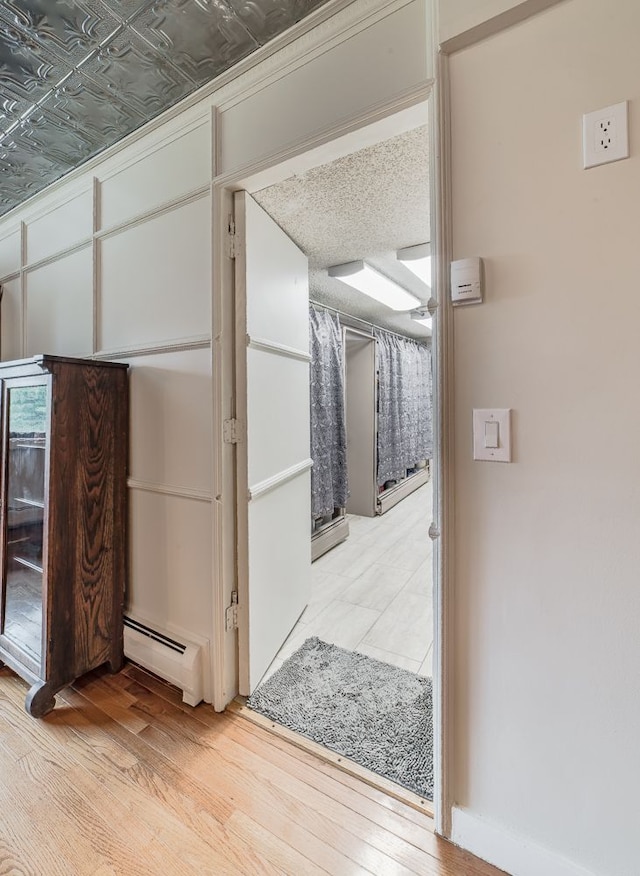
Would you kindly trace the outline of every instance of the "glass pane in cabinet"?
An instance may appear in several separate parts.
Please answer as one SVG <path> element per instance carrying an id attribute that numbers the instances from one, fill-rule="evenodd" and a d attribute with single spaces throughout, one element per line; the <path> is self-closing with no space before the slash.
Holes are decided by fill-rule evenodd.
<path id="1" fill-rule="evenodd" d="M 43 553 L 46 431 L 47 427 L 47 386 L 41 385 L 13 387 L 8 390 L 9 424 L 9 442 L 7 482 L 7 556 L 4 625 L 3 633 L 36 661 L 40 661 L 41 655 L 43 589 Z"/>

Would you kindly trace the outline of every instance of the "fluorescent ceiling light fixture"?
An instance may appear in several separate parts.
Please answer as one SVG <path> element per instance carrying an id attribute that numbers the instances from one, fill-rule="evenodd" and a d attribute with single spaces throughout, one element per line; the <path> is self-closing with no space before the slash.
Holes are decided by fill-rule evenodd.
<path id="1" fill-rule="evenodd" d="M 431 259 L 430 242 L 408 247 L 398 250 L 396 254 L 397 258 L 401 262 L 419 278 L 422 282 L 431 288 Z"/>
<path id="2" fill-rule="evenodd" d="M 420 300 L 393 281 L 360 260 L 328 268 L 328 275 L 342 282 L 397 311 L 406 311 L 420 305 Z"/>

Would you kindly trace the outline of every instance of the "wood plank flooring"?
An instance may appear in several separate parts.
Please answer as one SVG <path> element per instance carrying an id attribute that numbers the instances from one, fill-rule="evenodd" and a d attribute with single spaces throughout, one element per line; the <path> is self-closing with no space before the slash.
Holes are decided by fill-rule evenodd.
<path id="1" fill-rule="evenodd" d="M 58 695 L 58 708 L 43 720 L 32 719 L 23 710 L 26 685 L 5 667 L 0 670 L 0 873 L 27 876 L 215 876 L 334 874 L 338 876 L 497 876 L 500 872 L 434 836 L 431 819 L 235 714 L 216 715 L 206 704 L 193 709 L 182 704 L 178 691 L 131 664 L 116 676 L 95 671 Z"/>

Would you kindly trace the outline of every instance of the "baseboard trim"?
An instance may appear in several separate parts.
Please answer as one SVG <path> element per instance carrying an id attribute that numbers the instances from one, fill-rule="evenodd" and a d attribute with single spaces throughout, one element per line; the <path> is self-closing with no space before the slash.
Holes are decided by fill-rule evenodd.
<path id="1" fill-rule="evenodd" d="M 460 807 L 454 807 L 452 811 L 452 832 L 451 839 L 455 844 L 513 876 L 592 876 L 596 874 L 543 847 L 531 842 L 524 836 L 510 832 L 499 825 Z"/>

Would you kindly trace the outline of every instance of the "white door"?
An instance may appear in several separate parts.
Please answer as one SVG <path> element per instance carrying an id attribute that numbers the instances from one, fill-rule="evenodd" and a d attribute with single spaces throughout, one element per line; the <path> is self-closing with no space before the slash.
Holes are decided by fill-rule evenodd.
<path id="1" fill-rule="evenodd" d="M 234 197 L 237 248 L 235 275 L 237 325 L 236 342 L 236 419 L 246 426 L 246 439 L 238 443 L 238 518 L 239 674 L 240 694 L 248 695 L 253 691 L 308 603 L 310 590 L 311 558 L 309 363 L 308 264 L 306 256 L 246 192 L 237 192 Z"/>

